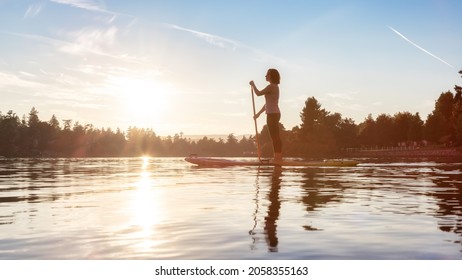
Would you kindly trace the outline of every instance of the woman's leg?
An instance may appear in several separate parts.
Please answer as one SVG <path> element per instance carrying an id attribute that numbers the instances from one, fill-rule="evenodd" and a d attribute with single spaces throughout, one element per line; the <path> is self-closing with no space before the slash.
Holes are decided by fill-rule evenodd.
<path id="1" fill-rule="evenodd" d="M 282 160 L 282 155 L 281 157 L 282 149 L 282 142 L 280 137 L 279 128 L 279 123 L 281 115 L 282 114 L 267 114 L 267 124 L 272 141 L 273 145 L 273 149 L 276 161 L 277 160 Z"/>

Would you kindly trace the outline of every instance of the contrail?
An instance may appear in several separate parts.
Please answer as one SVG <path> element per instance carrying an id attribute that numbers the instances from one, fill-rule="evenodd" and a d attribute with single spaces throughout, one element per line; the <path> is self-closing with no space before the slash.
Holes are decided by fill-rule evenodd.
<path id="1" fill-rule="evenodd" d="M 215 35 L 198 31 L 182 27 L 172 24 L 166 24 L 168 27 L 182 31 L 188 32 L 196 36 L 205 40 L 210 44 L 218 46 L 224 48 L 235 50 L 236 48 L 240 46 L 241 45 L 237 42 L 233 40 L 225 38 Z"/>
<path id="2" fill-rule="evenodd" d="M 388 28 L 390 29 L 405 40 L 419 49 L 424 52 L 440 61 L 449 66 L 453 68 L 455 67 L 442 59 L 426 50 L 410 40 L 402 34 L 390 26 L 387 25 Z"/>

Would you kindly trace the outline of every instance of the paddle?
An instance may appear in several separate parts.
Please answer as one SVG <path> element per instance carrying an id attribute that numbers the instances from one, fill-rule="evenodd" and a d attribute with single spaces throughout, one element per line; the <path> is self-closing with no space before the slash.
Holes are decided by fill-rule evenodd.
<path id="1" fill-rule="evenodd" d="M 257 151 L 258 159 L 261 163 L 261 150 L 259 141 L 258 136 L 257 120 L 253 117 L 254 121 L 255 131 L 256 135 L 255 138 L 257 146 Z M 252 103 L 253 107 L 253 116 L 255 116 L 256 114 L 255 104 L 254 95 L 253 87 L 251 86 Z"/>

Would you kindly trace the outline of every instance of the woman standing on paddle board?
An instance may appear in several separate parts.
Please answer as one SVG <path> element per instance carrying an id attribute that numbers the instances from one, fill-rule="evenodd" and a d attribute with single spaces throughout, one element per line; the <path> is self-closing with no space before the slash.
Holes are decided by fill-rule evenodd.
<path id="1" fill-rule="evenodd" d="M 280 110 L 278 105 L 279 99 L 279 91 L 280 75 L 277 69 L 269 69 L 266 75 L 266 79 L 270 84 L 260 91 L 256 87 L 254 81 L 250 81 L 250 85 L 257 96 L 265 96 L 265 104 L 258 113 L 255 114 L 254 119 L 256 119 L 264 112 L 266 112 L 267 118 L 267 125 L 272 140 L 274 155 L 274 162 L 282 162 L 282 143 L 279 131 L 279 123 L 281 116 Z"/>

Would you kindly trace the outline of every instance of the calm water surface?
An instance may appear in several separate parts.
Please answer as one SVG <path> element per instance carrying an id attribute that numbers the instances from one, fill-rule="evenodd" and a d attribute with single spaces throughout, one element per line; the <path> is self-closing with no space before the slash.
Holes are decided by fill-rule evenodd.
<path id="1" fill-rule="evenodd" d="M 0 259 L 458 259 L 462 259 L 462 163 L 410 162 L 374 163 L 370 160 L 353 168 L 236 167 L 218 168 L 196 168 L 180 158 L 101 158 L 97 159 L 0 159 Z"/>

